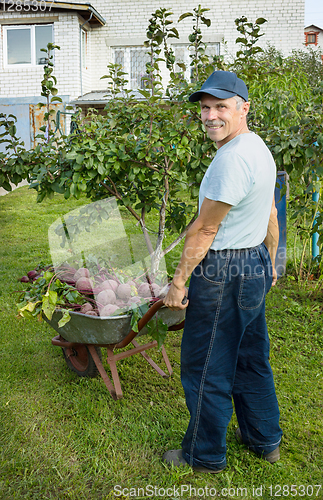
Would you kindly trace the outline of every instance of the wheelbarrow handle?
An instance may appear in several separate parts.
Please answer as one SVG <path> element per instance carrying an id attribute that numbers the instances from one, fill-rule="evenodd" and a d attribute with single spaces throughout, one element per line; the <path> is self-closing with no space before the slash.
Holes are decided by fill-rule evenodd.
<path id="1" fill-rule="evenodd" d="M 144 327 L 152 318 L 155 314 L 163 305 L 163 299 L 160 299 L 152 305 L 139 321 L 138 324 L 138 332 L 134 332 L 132 329 L 128 334 L 122 341 L 115 345 L 115 348 L 122 348 L 127 346 L 138 334 Z"/>

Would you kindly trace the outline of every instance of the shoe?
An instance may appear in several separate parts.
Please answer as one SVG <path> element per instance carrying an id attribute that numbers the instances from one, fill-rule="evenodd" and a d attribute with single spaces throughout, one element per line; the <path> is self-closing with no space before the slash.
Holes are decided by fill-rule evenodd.
<path id="1" fill-rule="evenodd" d="M 189 465 L 183 457 L 181 448 L 176 450 L 170 450 L 164 453 L 162 460 L 169 465 L 172 465 L 176 467 L 184 467 Z M 217 470 L 216 470 L 201 466 L 193 466 L 192 469 L 196 472 L 213 473 L 217 473 L 222 472 L 225 468 Z"/>
<path id="2" fill-rule="evenodd" d="M 279 445 L 277 448 L 265 455 L 264 454 L 260 455 L 258 453 L 254 452 L 264 460 L 267 461 L 272 464 L 276 462 L 280 459 L 280 452 Z M 239 443 L 240 444 L 245 444 L 242 439 L 242 435 L 239 427 L 236 431 L 235 435 L 236 439 Z"/>

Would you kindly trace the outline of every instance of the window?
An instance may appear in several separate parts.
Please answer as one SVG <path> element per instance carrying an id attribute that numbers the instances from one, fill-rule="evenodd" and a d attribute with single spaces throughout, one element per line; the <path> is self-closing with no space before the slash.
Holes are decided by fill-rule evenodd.
<path id="1" fill-rule="evenodd" d="M 174 44 L 173 49 L 175 54 L 175 58 L 177 63 L 184 63 L 186 67 L 184 74 L 185 79 L 189 81 L 193 80 L 192 79 L 192 67 L 190 66 L 191 60 L 190 53 L 191 50 L 187 44 Z M 208 43 L 205 50 L 205 54 L 211 58 L 215 56 L 220 56 L 220 42 L 217 43 Z M 176 64 L 175 69 L 177 72 L 181 72 L 184 70 Z"/>
<path id="2" fill-rule="evenodd" d="M 40 50 L 46 48 L 48 43 L 52 42 L 53 38 L 53 25 L 33 25 L 29 26 L 26 25 L 22 26 L 4 26 L 4 62 L 5 66 L 24 65 L 33 66 L 46 64 L 46 54 Z"/>
<path id="3" fill-rule="evenodd" d="M 312 44 L 317 45 L 317 43 L 318 33 L 305 33 L 306 40 L 305 43 L 307 45 Z"/>
<path id="4" fill-rule="evenodd" d="M 129 89 L 133 90 L 145 88 L 146 84 L 145 80 L 146 74 L 146 64 L 149 60 L 149 57 L 147 53 L 147 49 L 144 47 L 114 47 L 114 60 L 115 64 L 120 64 L 128 75 L 127 79 L 129 80 L 128 85 Z"/>
<path id="5" fill-rule="evenodd" d="M 129 75 L 125 78 L 129 79 L 128 88 L 132 90 L 145 88 L 147 86 L 146 73 L 146 64 L 149 60 L 148 51 L 145 47 L 126 47 L 114 47 L 114 63 L 122 66 L 124 71 Z M 175 55 L 176 61 L 185 63 L 186 67 L 184 75 L 187 80 L 190 81 L 192 69 L 190 65 L 191 60 L 189 56 L 189 51 L 188 44 L 174 44 L 173 48 Z M 206 55 L 212 57 L 220 54 L 220 43 L 208 43 L 206 49 Z M 176 66 L 176 71 L 183 71 L 177 64 Z"/>
<path id="6" fill-rule="evenodd" d="M 87 66 L 87 37 L 88 35 L 86 31 L 82 29 L 81 32 L 81 50 L 82 64 L 82 68 L 84 68 L 84 70 Z"/>

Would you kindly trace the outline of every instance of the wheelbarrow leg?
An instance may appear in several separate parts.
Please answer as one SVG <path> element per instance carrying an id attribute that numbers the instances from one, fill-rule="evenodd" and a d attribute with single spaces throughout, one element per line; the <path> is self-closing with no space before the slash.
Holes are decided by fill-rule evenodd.
<path id="1" fill-rule="evenodd" d="M 96 351 L 94 347 L 94 346 L 89 344 L 87 346 L 97 367 L 102 378 L 105 384 L 113 399 L 116 400 L 122 397 L 122 395 L 121 386 L 119 392 L 117 392 L 116 388 L 115 388 L 110 380 Z M 119 381 L 119 385 L 120 387 L 120 383 Z"/>
<path id="2" fill-rule="evenodd" d="M 164 378 L 166 378 L 170 375 L 172 375 L 172 369 L 165 349 L 163 345 L 162 347 L 162 354 L 167 368 L 169 373 L 169 375 L 168 375 L 150 358 L 145 351 L 141 351 L 140 353 L 149 364 Z M 132 340 L 132 344 L 136 347 L 140 347 L 140 345 L 134 340 Z M 157 345 L 157 341 L 155 345 L 146 345 L 142 347 L 144 347 L 149 348 L 158 346 Z"/>
<path id="3" fill-rule="evenodd" d="M 163 358 L 170 376 L 172 375 L 173 371 L 167 354 L 165 348 L 163 344 L 162 347 L 162 352 Z"/>
<path id="4" fill-rule="evenodd" d="M 118 399 L 122 398 L 123 394 L 122 393 L 121 385 L 116 365 L 116 357 L 114 354 L 112 349 L 108 348 L 107 349 L 107 361 L 109 365 L 114 385 L 116 397 L 116 399 Z"/>

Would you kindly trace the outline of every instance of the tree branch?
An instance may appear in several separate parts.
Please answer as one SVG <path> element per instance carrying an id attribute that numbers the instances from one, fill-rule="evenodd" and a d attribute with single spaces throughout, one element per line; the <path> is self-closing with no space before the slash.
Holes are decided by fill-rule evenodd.
<path id="1" fill-rule="evenodd" d="M 162 256 L 162 245 L 165 233 L 166 209 L 169 195 L 169 191 L 168 166 L 168 159 L 165 155 L 164 160 L 165 165 L 164 172 L 164 189 L 165 189 L 159 213 L 159 223 L 158 236 L 155 249 L 154 255 L 152 261 L 152 274 L 156 273 L 158 269 L 160 260 Z"/>
<path id="2" fill-rule="evenodd" d="M 145 214 L 146 210 L 145 207 L 146 206 L 142 207 L 140 223 L 144 236 L 147 247 L 150 255 L 152 255 L 154 252 L 152 244 L 147 230 L 145 224 Z"/>
<path id="3" fill-rule="evenodd" d="M 175 247 L 186 235 L 189 229 L 192 225 L 196 219 L 198 212 L 196 212 L 191 220 L 182 233 L 165 249 L 163 251 L 161 255 L 161 259 L 163 257 Z"/>
<path id="4" fill-rule="evenodd" d="M 159 170 L 158 168 L 153 166 L 148 162 L 146 161 L 144 162 L 137 160 L 132 159 L 131 162 L 142 166 L 145 166 L 157 172 L 159 172 Z"/>
<path id="5" fill-rule="evenodd" d="M 144 219 L 137 214 L 133 208 L 128 205 L 124 205 L 126 208 L 135 218 L 140 224 L 142 230 L 144 235 L 145 241 L 150 255 L 154 252 L 152 244 L 147 230 L 145 226 Z M 109 176 L 107 178 L 111 183 L 113 185 L 114 191 L 108 186 L 106 184 L 102 184 L 103 187 L 111 194 L 115 196 L 118 200 L 122 201 L 122 196 L 118 191 L 114 183 Z M 142 212 L 142 214 L 145 214 L 145 210 L 143 207 Z"/>
<path id="6" fill-rule="evenodd" d="M 110 187 L 105 184 L 102 184 L 102 185 L 109 193 L 114 195 L 118 200 L 122 201 L 122 197 L 120 193 L 117 190 L 115 185 L 111 179 L 110 177 L 107 177 L 113 186 L 113 187 L 115 191 L 113 191 Z M 140 222 L 141 220 L 140 216 L 136 213 L 134 209 L 128 205 L 124 205 L 129 212 L 136 218 L 136 220 Z"/>

